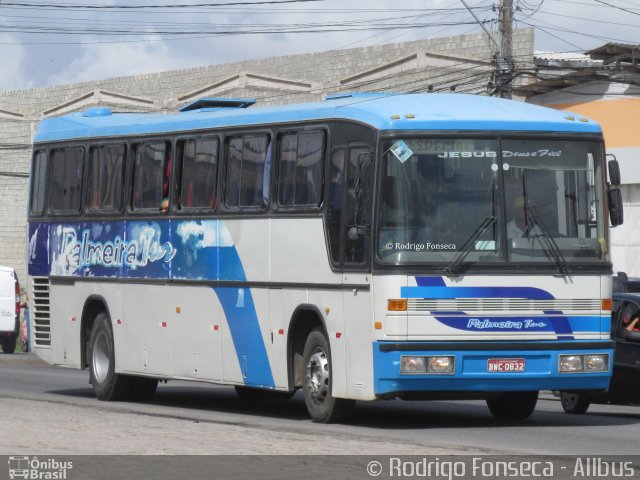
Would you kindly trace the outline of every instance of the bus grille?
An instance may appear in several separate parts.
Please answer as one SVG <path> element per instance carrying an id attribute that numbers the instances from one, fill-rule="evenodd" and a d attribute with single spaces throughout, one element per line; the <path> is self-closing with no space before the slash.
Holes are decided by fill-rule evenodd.
<path id="1" fill-rule="evenodd" d="M 51 347 L 50 305 L 50 295 L 49 282 L 47 278 L 32 278 L 33 298 L 32 324 L 34 329 L 34 343 L 36 347 Z"/>
<path id="2" fill-rule="evenodd" d="M 601 299 L 556 299 L 534 300 L 518 298 L 465 298 L 463 299 L 408 299 L 408 311 L 415 311 L 436 312 L 477 311 L 597 311 L 601 310 Z"/>

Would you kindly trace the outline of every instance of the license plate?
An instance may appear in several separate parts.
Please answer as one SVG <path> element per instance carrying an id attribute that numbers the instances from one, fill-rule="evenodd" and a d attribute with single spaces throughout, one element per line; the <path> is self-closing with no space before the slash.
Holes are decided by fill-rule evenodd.
<path id="1" fill-rule="evenodd" d="M 525 372 L 525 358 L 511 358 L 509 359 L 488 359 L 488 372 L 505 373 L 510 373 Z"/>

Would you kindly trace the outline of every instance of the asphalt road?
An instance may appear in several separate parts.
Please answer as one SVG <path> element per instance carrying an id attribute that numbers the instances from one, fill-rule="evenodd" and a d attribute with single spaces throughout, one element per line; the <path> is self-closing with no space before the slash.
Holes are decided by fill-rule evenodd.
<path id="1" fill-rule="evenodd" d="M 87 372 L 49 367 L 30 354 L 3 355 L 0 360 L 0 432 L 13 431 L 13 435 L 0 435 L 0 455 L 44 453 L 53 454 L 93 454 L 98 453 L 129 454 L 378 454 L 423 454 L 436 455 L 453 454 L 600 455 L 637 454 L 640 437 L 640 408 L 593 404 L 586 415 L 568 415 L 563 413 L 558 400 L 543 394 L 532 417 L 524 423 L 502 423 L 494 420 L 483 402 L 414 402 L 394 401 L 359 403 L 348 425 L 316 425 L 308 419 L 300 392 L 291 400 L 253 403 L 239 399 L 231 388 L 187 382 L 171 382 L 161 385 L 154 400 L 148 403 L 104 402 L 96 400 L 89 385 Z"/>

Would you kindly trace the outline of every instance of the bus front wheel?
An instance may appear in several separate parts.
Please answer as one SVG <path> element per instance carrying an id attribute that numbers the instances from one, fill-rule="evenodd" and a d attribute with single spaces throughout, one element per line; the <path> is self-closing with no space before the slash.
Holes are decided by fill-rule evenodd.
<path id="1" fill-rule="evenodd" d="M 332 423 L 344 420 L 354 407 L 356 401 L 332 397 L 331 387 L 331 360 L 329 343 L 322 329 L 316 328 L 310 332 L 305 344 L 303 356 L 304 376 L 303 388 L 306 407 L 313 421 L 320 423 Z"/>
<path id="2" fill-rule="evenodd" d="M 526 420 L 533 412 L 537 403 L 539 391 L 527 391 L 525 392 L 507 392 L 497 397 L 486 399 L 487 405 L 490 411 L 496 419 L 503 420 Z"/>
<path id="3" fill-rule="evenodd" d="M 561 392 L 560 397 L 561 401 L 561 405 L 563 409 L 566 413 L 573 414 L 584 414 L 588 409 L 592 400 L 586 395 L 578 393 Z"/>
<path id="4" fill-rule="evenodd" d="M 131 378 L 126 376 L 115 373 L 115 357 L 114 350 L 113 333 L 110 319 L 105 312 L 100 312 L 96 317 L 91 331 L 89 343 L 89 356 L 90 382 L 97 397 L 100 400 L 112 401 L 124 399 L 129 393 L 131 389 Z"/>

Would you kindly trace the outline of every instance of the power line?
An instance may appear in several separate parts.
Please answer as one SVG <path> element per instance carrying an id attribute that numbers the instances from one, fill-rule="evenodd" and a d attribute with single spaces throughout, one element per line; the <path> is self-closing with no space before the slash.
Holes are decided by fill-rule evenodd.
<path id="1" fill-rule="evenodd" d="M 40 24 L 28 25 L 12 25 L 3 27 L 7 30 L 28 33 L 56 33 L 110 35 L 131 34 L 141 35 L 166 34 L 179 34 L 200 33 L 194 29 L 199 27 L 208 33 L 219 33 L 218 28 L 229 28 L 228 22 L 218 24 L 209 22 L 205 23 L 160 23 L 165 25 L 165 29 L 133 28 L 119 27 L 115 24 L 108 24 L 99 28 L 91 27 L 79 28 L 61 25 L 50 26 L 50 20 L 45 27 Z M 279 33 L 294 28 L 315 28 L 371 26 L 377 28 L 383 27 L 394 29 L 400 27 L 413 28 L 416 24 L 407 24 L 407 20 L 420 18 L 419 14 L 381 19 L 347 20 L 330 22 L 295 23 L 279 23 L 255 24 L 245 23 L 234 30 L 247 31 L 252 31 L 252 29 L 269 29 Z M 446 25 L 451 26 L 455 22 L 433 22 L 425 24 L 417 24 L 421 26 L 434 26 Z M 399 23 L 390 23 L 393 22 L 403 21 Z M 183 29 L 189 26 L 189 30 Z M 161 25 L 155 23 L 151 25 Z"/>
<path id="2" fill-rule="evenodd" d="M 576 48 L 581 51 L 584 51 L 585 49 L 571 42 L 545 30 L 546 29 L 534 24 L 522 21 L 520 22 L 530 26 L 531 26 L 539 30 L 548 35 Z"/>
<path id="3" fill-rule="evenodd" d="M 623 26 L 635 28 L 639 28 L 640 25 L 636 24 L 630 24 L 615 22 L 592 18 L 579 17 L 571 15 L 565 15 L 553 12 L 541 11 L 538 13 L 546 15 L 552 15 L 555 17 L 571 18 L 572 19 L 592 22 L 600 24 L 607 24 L 619 26 Z M 529 17 L 522 19 L 523 20 L 529 19 Z"/>
<path id="4" fill-rule="evenodd" d="M 542 23 L 545 24 L 545 28 L 556 31 L 578 35 L 589 38 L 594 38 L 609 42 L 625 42 L 625 40 L 601 35 L 594 34 L 593 32 L 588 33 L 572 30 L 566 29 L 541 20 L 537 20 Z M 531 26 L 535 28 L 539 28 L 539 26 L 535 24 L 522 21 L 521 23 Z M 570 44 L 575 47 L 580 49 L 585 50 L 578 46 L 564 40 L 565 42 Z"/>
<path id="5" fill-rule="evenodd" d="M 573 0 L 549 0 L 555 2 L 573 4 L 590 7 L 609 8 L 611 7 L 607 5 L 600 5 L 591 3 L 587 3 Z M 640 10 L 640 9 L 631 9 L 634 10 Z"/>
<path id="6" fill-rule="evenodd" d="M 269 28 L 262 27 L 245 30 L 235 28 L 227 30 L 199 31 L 180 31 L 164 30 L 142 31 L 109 29 L 101 30 L 92 29 L 76 30 L 60 27 L 54 27 L 38 30 L 34 28 L 18 27 L 4 27 L 5 32 L 28 34 L 69 35 L 77 35 L 120 36 L 124 35 L 141 36 L 157 36 L 162 38 L 138 40 L 101 41 L 83 42 L 0 42 L 1 45 L 86 45 L 113 43 L 117 44 L 122 43 L 153 42 L 180 39 L 196 39 L 226 36 L 236 36 L 270 34 L 300 34 L 333 33 L 359 31 L 375 31 L 406 30 L 438 26 L 454 26 L 474 24 L 476 22 L 435 22 L 433 23 L 411 24 L 396 24 L 380 26 L 369 25 L 336 25 L 328 24 L 312 27 L 301 25 L 293 27 L 286 27 L 282 25 L 273 25 Z"/>
<path id="7" fill-rule="evenodd" d="M 378 37 L 385 34 L 387 32 L 381 32 L 357 41 L 344 45 L 338 48 L 347 48 L 352 46 L 363 42 L 372 38 Z M 450 8 L 458 2 L 458 0 L 455 0 L 447 6 L 442 9 L 438 9 L 439 11 L 446 10 L 454 11 L 454 9 L 457 13 L 460 9 Z M 406 35 L 410 31 L 406 31 L 394 36 L 389 38 L 385 39 L 386 43 L 398 37 Z M 417 17 L 419 18 L 424 18 L 428 16 L 432 15 L 433 10 L 428 11 Z M 454 15 L 456 13 L 447 13 L 442 19 L 448 18 Z M 443 30 L 439 30 L 438 32 L 433 32 L 429 35 L 431 36 Z M 436 15 L 444 15 L 444 13 L 439 13 Z"/>
<path id="8" fill-rule="evenodd" d="M 597 2 L 610 7 L 626 12 L 636 15 L 640 16 L 640 13 L 633 11 L 630 9 L 625 8 L 614 5 L 613 5 L 602 0 L 594 0 Z"/>
<path id="9" fill-rule="evenodd" d="M 182 8 L 223 7 L 243 5 L 269 5 L 316 2 L 322 2 L 325 0 L 258 0 L 256 1 L 237 2 L 225 3 L 208 3 L 186 4 L 175 4 L 159 5 L 155 4 L 141 5 L 102 5 L 80 4 L 63 4 L 41 3 L 11 2 L 4 2 L 1 6 L 16 7 L 42 8 L 76 10 L 120 10 L 143 9 L 156 9 L 160 8 L 175 9 Z"/>

